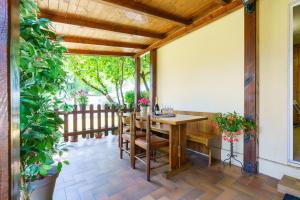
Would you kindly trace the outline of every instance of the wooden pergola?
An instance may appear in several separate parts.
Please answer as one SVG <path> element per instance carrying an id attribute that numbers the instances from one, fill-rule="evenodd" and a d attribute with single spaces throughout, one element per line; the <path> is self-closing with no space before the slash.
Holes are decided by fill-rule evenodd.
<path id="1" fill-rule="evenodd" d="M 136 64 L 136 101 L 140 96 L 140 56 L 150 51 L 151 98 L 153 103 L 156 95 L 157 49 L 230 13 L 244 6 L 241 0 L 117 0 L 37 0 L 40 11 L 39 17 L 44 17 L 51 20 L 56 34 L 63 37 L 63 44 L 68 50 L 69 54 L 99 55 L 108 56 L 131 56 L 135 58 Z M 16 30 L 11 31 L 13 27 L 18 27 L 18 0 L 4 0 L 0 7 L 1 30 L 0 34 L 1 42 L 0 47 L 4 52 L 0 58 L 0 70 L 7 73 L 0 73 L 0 99 L 5 99 L 0 106 L 1 115 L 0 120 L 1 124 L 7 124 L 7 126 L 0 126 L 0 132 L 8 133 L 1 141 L 0 166 L 7 166 L 2 171 L 2 176 L 7 179 L 1 179 L 0 190 L 0 199 L 9 199 L 17 179 L 18 167 L 8 168 L 18 159 L 18 154 L 11 154 L 17 148 L 19 137 L 9 135 L 15 128 L 13 119 L 19 115 L 17 100 L 10 98 L 13 93 L 19 92 L 18 82 L 10 80 L 18 80 L 17 68 L 14 64 L 15 57 L 10 55 L 16 55 L 15 46 L 18 35 Z M 256 101 L 257 95 L 256 82 L 256 12 L 249 13 L 245 12 L 245 73 L 244 78 L 245 94 L 245 116 L 256 121 Z M 244 141 L 244 163 L 246 172 L 255 173 L 257 169 L 256 162 L 256 141 Z"/>
<path id="2" fill-rule="evenodd" d="M 53 23 L 54 29 L 57 35 L 63 36 L 63 45 L 68 48 L 68 54 L 75 54 L 96 55 L 107 56 L 134 56 L 136 61 L 136 103 L 140 96 L 140 56 L 147 52 L 150 52 L 150 69 L 151 89 L 150 96 L 153 103 L 156 95 L 156 49 L 205 25 L 242 7 L 242 0 L 192 0 L 186 1 L 174 0 L 170 1 L 152 0 L 80 0 L 69 1 L 49 0 L 38 0 L 38 6 L 40 9 L 40 17 L 49 18 Z"/>

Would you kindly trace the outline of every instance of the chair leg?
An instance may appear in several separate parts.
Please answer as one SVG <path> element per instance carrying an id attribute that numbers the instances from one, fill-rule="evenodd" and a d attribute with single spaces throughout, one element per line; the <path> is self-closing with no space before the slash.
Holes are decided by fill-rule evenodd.
<path id="1" fill-rule="evenodd" d="M 130 142 L 126 141 L 126 148 L 127 152 L 129 149 L 129 143 Z"/>
<path id="2" fill-rule="evenodd" d="M 212 166 L 211 165 L 212 155 L 211 150 L 209 147 L 208 158 L 208 167 Z"/>
<path id="3" fill-rule="evenodd" d="M 135 169 L 135 162 L 136 148 L 134 142 L 130 142 L 130 157 L 131 165 L 132 169 Z"/>
<path id="4" fill-rule="evenodd" d="M 147 177 L 147 181 L 150 181 L 150 172 L 151 168 L 150 163 L 151 150 L 146 150 L 146 165 Z"/>
<path id="5" fill-rule="evenodd" d="M 123 140 L 121 137 L 120 142 L 120 148 L 119 146 L 120 150 L 120 159 L 123 159 Z"/>

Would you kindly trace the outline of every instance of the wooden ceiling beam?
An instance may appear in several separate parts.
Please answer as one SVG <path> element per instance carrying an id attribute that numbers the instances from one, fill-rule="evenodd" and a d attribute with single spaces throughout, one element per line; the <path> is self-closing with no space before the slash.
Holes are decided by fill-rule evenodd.
<path id="1" fill-rule="evenodd" d="M 233 0 L 215 0 L 216 3 L 223 5 L 225 5 L 231 2 Z"/>
<path id="2" fill-rule="evenodd" d="M 186 25 L 188 25 L 192 23 L 192 20 L 190 19 L 186 19 L 168 12 L 152 7 L 145 5 L 136 1 L 130 0 L 98 0 L 104 2 L 114 5 L 116 5 L 122 7 L 145 14 L 146 14 L 163 19 L 165 19 L 174 22 Z"/>
<path id="3" fill-rule="evenodd" d="M 140 56 L 149 51 L 163 46 L 177 39 L 206 25 L 240 8 L 243 6 L 242 1 L 238 0 L 235 0 L 230 3 L 225 5 L 214 11 L 213 11 L 207 15 L 198 19 L 192 24 L 181 28 L 168 35 L 167 36 L 167 37 L 152 44 L 146 49 L 143 50 L 137 53 L 135 56 L 136 57 Z"/>
<path id="4" fill-rule="evenodd" d="M 64 42 L 79 43 L 83 44 L 100 45 L 108 46 L 121 47 L 129 48 L 142 49 L 146 49 L 149 45 L 134 43 L 125 42 L 108 40 L 100 39 L 95 39 L 91 38 L 74 36 L 70 35 L 63 35 L 62 38 Z"/>
<path id="5" fill-rule="evenodd" d="M 134 56 L 135 54 L 136 53 L 127 52 L 123 52 L 107 51 L 92 50 L 80 49 L 75 49 L 69 48 L 67 53 L 65 54 L 74 54 L 87 55 L 91 55 L 108 56 Z"/>
<path id="6" fill-rule="evenodd" d="M 39 10 L 41 11 L 39 15 L 40 18 L 47 18 L 51 20 L 53 22 L 57 22 L 61 23 L 74 25 L 79 26 L 105 30 L 115 32 L 140 36 L 153 38 L 162 39 L 165 37 L 165 34 L 158 33 L 151 31 L 131 26 L 121 25 L 123 24 L 114 23 L 106 21 L 94 20 L 89 19 L 82 16 L 80 17 L 73 15 L 67 15 L 67 16 L 52 11 L 46 10 L 41 10 L 43 9 Z"/>

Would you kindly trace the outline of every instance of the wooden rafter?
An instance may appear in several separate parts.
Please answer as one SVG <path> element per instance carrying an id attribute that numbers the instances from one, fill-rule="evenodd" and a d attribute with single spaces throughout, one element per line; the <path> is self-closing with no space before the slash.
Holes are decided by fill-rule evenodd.
<path id="1" fill-rule="evenodd" d="M 69 48 L 67 54 L 74 54 L 91 55 L 98 55 L 102 56 L 100 55 L 107 56 L 134 56 L 134 53 L 128 52 L 123 52 L 107 51 L 90 50 L 82 49 L 73 49 Z"/>
<path id="2" fill-rule="evenodd" d="M 67 42 L 78 43 L 96 45 L 112 46 L 119 47 L 131 48 L 142 49 L 146 49 L 149 45 L 134 43 L 125 42 L 108 40 L 100 39 L 96 39 L 84 37 L 73 36 L 69 35 L 66 35 L 62 37 L 63 41 Z"/>
<path id="3" fill-rule="evenodd" d="M 41 10 L 41 12 L 39 15 L 40 18 L 47 18 L 54 22 L 57 22 L 67 24 L 92 28 L 105 30 L 115 32 L 129 34 L 147 37 L 154 38 L 163 39 L 166 35 L 162 34 L 147 30 L 131 26 L 127 26 L 121 24 L 97 20 L 99 21 L 92 20 L 85 17 L 79 17 L 74 15 L 70 15 L 66 16 L 62 14 L 57 13 L 46 10 Z"/>
<path id="4" fill-rule="evenodd" d="M 185 35 L 202 27 L 220 18 L 221 17 L 233 12 L 234 11 L 242 7 L 243 6 L 241 1 L 232 1 L 232 2 L 225 5 L 216 10 L 201 18 L 195 21 L 194 22 L 193 24 L 180 28 L 167 36 L 163 39 L 153 43 L 146 49 L 139 52 L 135 55 L 135 57 L 139 56 L 147 52 L 165 45 Z"/>
<path id="5" fill-rule="evenodd" d="M 215 0 L 216 3 L 223 5 L 230 3 L 232 0 Z"/>
<path id="6" fill-rule="evenodd" d="M 185 19 L 181 17 L 162 10 L 152 7 L 148 6 L 138 2 L 130 0 L 99 0 L 97 1 L 107 2 L 107 3 L 123 7 L 142 13 L 157 17 L 161 18 L 162 19 L 166 19 L 170 21 L 186 25 L 188 25 L 192 23 L 192 20 L 190 19 Z"/>

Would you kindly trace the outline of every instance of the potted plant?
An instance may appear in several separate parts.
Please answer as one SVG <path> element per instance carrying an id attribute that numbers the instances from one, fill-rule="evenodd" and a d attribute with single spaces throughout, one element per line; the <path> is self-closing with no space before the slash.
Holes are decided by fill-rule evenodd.
<path id="1" fill-rule="evenodd" d="M 150 102 L 148 98 L 140 98 L 138 102 L 141 108 L 140 115 L 146 117 L 147 115 L 147 113 Z"/>
<path id="2" fill-rule="evenodd" d="M 85 109 L 87 104 L 88 104 L 88 93 L 81 89 L 82 90 L 79 90 L 76 94 L 77 98 L 77 102 L 80 106 L 80 109 L 83 110 Z"/>
<path id="3" fill-rule="evenodd" d="M 246 131 L 249 132 L 249 131 L 255 134 L 255 124 L 252 120 L 246 119 L 241 115 L 235 112 L 232 113 L 218 114 L 217 113 L 213 121 L 215 122 L 215 126 L 222 134 L 223 140 L 230 143 L 230 153 L 227 158 L 223 161 L 223 164 L 226 164 L 226 161 L 228 161 L 228 164 L 231 165 L 231 160 L 233 159 L 237 161 L 242 164 L 239 160 L 236 159 L 237 155 L 234 155 L 233 150 L 233 144 L 234 142 L 238 142 L 238 136 L 242 134 Z"/>
<path id="4" fill-rule="evenodd" d="M 63 163 L 69 162 L 61 160 L 59 156 L 65 150 L 64 145 L 60 143 L 62 134 L 59 129 L 63 122 L 55 111 L 55 108 L 59 108 L 64 106 L 63 99 L 58 97 L 58 93 L 65 90 L 66 84 L 66 74 L 63 68 L 63 54 L 67 51 L 65 47 L 61 46 L 56 38 L 55 33 L 50 30 L 50 20 L 43 18 L 39 19 L 37 16 L 38 10 L 35 0 L 20 0 L 20 61 L 19 65 L 20 77 L 20 161 L 21 167 L 20 171 L 21 187 L 21 199 L 42 200 L 52 199 L 52 195 L 56 178 L 61 170 Z M 54 159 L 57 154 L 59 159 Z"/>

